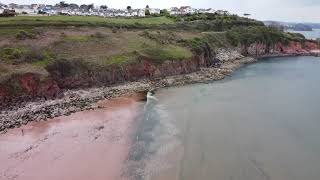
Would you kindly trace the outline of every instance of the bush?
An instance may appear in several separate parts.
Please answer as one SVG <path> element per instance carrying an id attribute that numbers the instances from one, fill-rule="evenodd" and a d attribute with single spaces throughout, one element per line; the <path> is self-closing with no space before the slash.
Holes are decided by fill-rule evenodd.
<path id="1" fill-rule="evenodd" d="M 287 43 L 290 39 L 285 33 L 276 29 L 268 27 L 262 26 L 260 27 L 244 27 L 234 28 L 228 31 L 227 32 L 226 36 L 230 43 L 234 46 L 242 45 L 247 46 L 251 45 L 253 43 L 257 42 L 266 44 L 269 47 L 279 42 L 283 43 Z"/>
<path id="2" fill-rule="evenodd" d="M 37 60 L 43 60 L 44 58 L 44 56 L 40 49 L 38 47 L 32 46 L 29 50 L 25 52 L 24 57 L 25 61 L 27 62 L 31 62 Z"/>
<path id="3" fill-rule="evenodd" d="M 105 34 L 100 33 L 102 32 L 97 32 L 93 34 L 92 33 L 91 38 L 98 39 L 103 39 L 107 37 L 107 35 Z"/>
<path id="4" fill-rule="evenodd" d="M 205 35 L 188 40 L 184 40 L 180 41 L 179 42 L 190 48 L 191 48 L 191 50 L 197 54 L 200 54 L 205 52 L 209 49 L 213 50 L 217 48 L 230 46 L 230 45 L 227 41 L 225 33 L 217 33 L 213 32 L 211 33 L 206 33 Z"/>
<path id="5" fill-rule="evenodd" d="M 112 31 L 113 33 L 117 33 L 118 32 L 118 28 L 114 27 L 113 26 Z"/>
<path id="6" fill-rule="evenodd" d="M 72 71 L 74 67 L 74 63 L 71 62 L 64 59 L 57 59 L 59 60 L 55 60 L 54 63 L 51 64 L 46 67 L 47 70 L 50 74 L 56 76 L 54 77 L 63 78 L 68 77 L 72 75 Z"/>
<path id="7" fill-rule="evenodd" d="M 88 76 L 85 74 L 89 72 L 91 67 L 90 63 L 87 62 L 82 60 L 72 60 L 60 59 L 56 59 L 46 67 L 47 70 L 55 79 L 60 80 L 68 77 L 79 76 Z"/>
<path id="8" fill-rule="evenodd" d="M 35 39 L 36 38 L 35 34 L 27 32 L 27 31 L 22 30 L 20 31 L 16 34 L 16 38 L 20 40 L 31 39 Z"/>
<path id="9" fill-rule="evenodd" d="M 161 63 L 167 60 L 187 60 L 191 58 L 192 57 L 192 53 L 187 49 L 182 47 L 170 45 L 168 46 L 150 46 L 146 47 L 143 51 L 143 54 L 147 55 L 150 58 L 154 60 L 154 62 L 159 63 Z"/>
<path id="10" fill-rule="evenodd" d="M 174 33 L 170 31 L 168 32 L 161 32 L 159 31 L 155 32 L 151 32 L 147 30 L 144 30 L 140 35 L 144 37 L 148 38 L 157 42 L 161 44 L 170 44 L 175 43 L 181 40 L 182 38 L 178 36 Z"/>
<path id="11" fill-rule="evenodd" d="M 55 56 L 51 53 L 50 53 L 47 51 L 35 46 L 30 46 L 32 47 L 11 47 L 3 48 L 0 52 L 0 58 L 3 60 L 7 61 L 7 63 L 16 64 L 27 63 L 43 61 L 47 61 L 53 57 Z"/>
<path id="12" fill-rule="evenodd" d="M 22 57 L 24 53 L 24 49 L 20 48 L 13 48 L 7 47 L 9 48 L 4 48 L 1 52 L 1 59 L 6 60 L 11 60 L 18 59 Z"/>

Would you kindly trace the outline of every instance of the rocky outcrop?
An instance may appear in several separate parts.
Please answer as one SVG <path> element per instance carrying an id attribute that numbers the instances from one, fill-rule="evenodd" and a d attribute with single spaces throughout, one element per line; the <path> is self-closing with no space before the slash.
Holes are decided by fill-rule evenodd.
<path id="1" fill-rule="evenodd" d="M 217 51 L 216 58 L 223 62 L 232 61 L 243 58 L 244 56 L 241 54 L 239 49 L 237 48 L 232 49 L 232 48 L 220 48 L 215 51 Z"/>
<path id="2" fill-rule="evenodd" d="M 315 50 L 320 49 L 320 46 L 315 42 L 311 41 L 307 41 L 303 43 L 296 41 L 291 41 L 287 44 L 279 43 L 277 43 L 273 45 L 267 45 L 263 43 L 254 43 L 247 47 L 242 46 L 241 48 L 241 52 L 246 55 L 257 57 L 272 55 L 313 55 L 312 51 Z"/>

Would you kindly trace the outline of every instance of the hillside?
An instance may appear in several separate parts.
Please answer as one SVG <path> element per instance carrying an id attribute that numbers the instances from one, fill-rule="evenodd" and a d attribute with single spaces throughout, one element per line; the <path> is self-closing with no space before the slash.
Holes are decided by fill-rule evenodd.
<path id="1" fill-rule="evenodd" d="M 316 42 L 307 40 L 300 34 L 285 33 L 271 28 L 265 27 L 261 22 L 236 16 L 207 15 L 181 17 L 117 18 L 82 17 L 62 16 L 24 17 L 0 18 L 0 100 L 7 103 L 28 100 L 40 97 L 50 98 L 58 96 L 63 90 L 75 88 L 83 88 L 97 86 L 108 86 L 117 83 L 147 78 L 155 78 L 193 72 L 203 67 L 219 66 L 223 62 L 219 56 L 221 49 L 234 49 L 247 56 L 261 56 L 271 53 L 287 53 L 296 54 L 307 53 L 312 49 L 318 49 Z"/>

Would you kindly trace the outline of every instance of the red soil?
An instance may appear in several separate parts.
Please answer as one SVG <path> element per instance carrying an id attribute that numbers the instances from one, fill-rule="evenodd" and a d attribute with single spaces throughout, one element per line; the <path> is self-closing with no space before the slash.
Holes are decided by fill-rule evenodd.
<path id="1" fill-rule="evenodd" d="M 34 122 L 22 127 L 11 130 L 7 133 L 0 136 L 0 180 L 86 180 L 112 180 L 121 179 L 122 169 L 128 154 L 131 141 L 130 136 L 135 118 L 139 109 L 139 102 L 134 98 L 120 98 L 115 100 L 99 103 L 105 108 L 97 110 L 76 113 L 68 117 L 62 117 L 44 122 Z"/>

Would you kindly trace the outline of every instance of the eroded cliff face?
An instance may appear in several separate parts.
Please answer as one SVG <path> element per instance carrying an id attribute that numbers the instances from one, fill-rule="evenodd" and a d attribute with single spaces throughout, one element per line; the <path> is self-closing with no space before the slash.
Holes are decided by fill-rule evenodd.
<path id="1" fill-rule="evenodd" d="M 54 98 L 58 96 L 62 89 L 84 88 L 98 86 L 108 86 L 116 83 L 120 83 L 130 81 L 134 81 L 146 78 L 151 79 L 174 75 L 184 74 L 194 72 L 200 70 L 201 67 L 208 67 L 214 65 L 216 60 L 215 58 L 202 54 L 203 55 L 196 56 L 190 60 L 169 60 L 161 64 L 156 64 L 150 59 L 144 58 L 139 62 L 137 62 L 123 66 L 112 66 L 108 68 L 98 67 L 95 69 L 87 70 L 75 75 L 66 76 L 61 76 L 61 73 L 53 72 L 50 73 L 50 77 L 42 81 L 39 74 L 32 73 L 28 73 L 16 75 L 0 85 L 0 101 L 3 106 L 11 102 L 15 102 L 15 103 L 36 98 Z"/>
<path id="2" fill-rule="evenodd" d="M 1 84 L 0 85 L 0 101 L 1 103 L 0 108 L 5 106 L 9 103 L 15 102 L 19 103 L 19 101 L 31 100 L 37 97 L 49 98 L 53 98 L 57 96 L 60 92 L 61 90 L 57 83 L 57 82 L 50 78 L 44 79 L 46 80 L 41 80 L 41 76 L 40 74 L 32 73 L 24 73 L 26 74 L 15 75 L 13 76 L 9 79 Z"/>
<path id="3" fill-rule="evenodd" d="M 320 49 L 319 45 L 316 43 L 311 41 L 307 41 L 303 43 L 295 41 L 291 41 L 287 44 L 280 43 L 276 43 L 275 45 L 269 45 L 269 46 L 263 43 L 256 43 L 252 44 L 248 47 L 241 46 L 241 52 L 246 55 L 258 57 L 263 56 L 270 54 L 274 54 L 293 55 L 307 55 L 311 53 L 311 51 Z"/>
<path id="4" fill-rule="evenodd" d="M 152 59 L 144 58 L 139 62 L 132 63 L 124 66 L 112 66 L 108 68 L 99 67 L 93 71 L 94 70 L 89 70 L 79 75 L 63 78 L 58 75 L 60 74 L 51 74 L 53 79 L 58 83 L 59 87 L 64 89 L 69 88 L 87 87 L 98 86 L 106 86 L 118 83 L 129 81 L 135 81 L 140 79 L 149 78 L 156 78 L 174 75 L 184 74 L 194 72 L 200 69 L 200 67 L 207 67 L 211 66 L 215 63 L 213 57 L 205 57 L 204 55 L 200 55 L 195 57 L 190 60 L 169 60 L 163 63 L 159 64 L 153 63 Z"/>
<path id="5" fill-rule="evenodd" d="M 82 88 L 97 86 L 108 86 L 116 83 L 120 83 L 130 81 L 134 81 L 145 78 L 152 79 L 168 76 L 191 73 L 199 70 L 203 67 L 209 67 L 244 57 L 243 55 L 250 56 L 259 57 L 267 55 L 310 55 L 311 51 L 320 49 L 319 45 L 313 42 L 306 42 L 303 44 L 293 41 L 285 45 L 281 43 L 278 43 L 273 46 L 268 46 L 261 43 L 255 43 L 246 48 L 242 47 L 234 49 L 219 49 L 214 52 L 208 46 L 203 53 L 195 56 L 189 60 L 169 60 L 159 64 L 155 63 L 150 59 L 143 57 L 140 61 L 122 66 L 112 66 L 108 68 L 102 67 L 97 67 L 93 69 L 89 69 L 75 75 L 63 76 L 58 72 L 49 72 L 50 76 L 43 80 L 39 74 L 31 73 L 20 74 L 12 76 L 10 79 L 0 84 L 0 97 L 1 107 L 5 107 L 9 102 L 16 102 L 29 100 L 41 97 L 42 98 L 56 98 L 63 89 Z"/>

